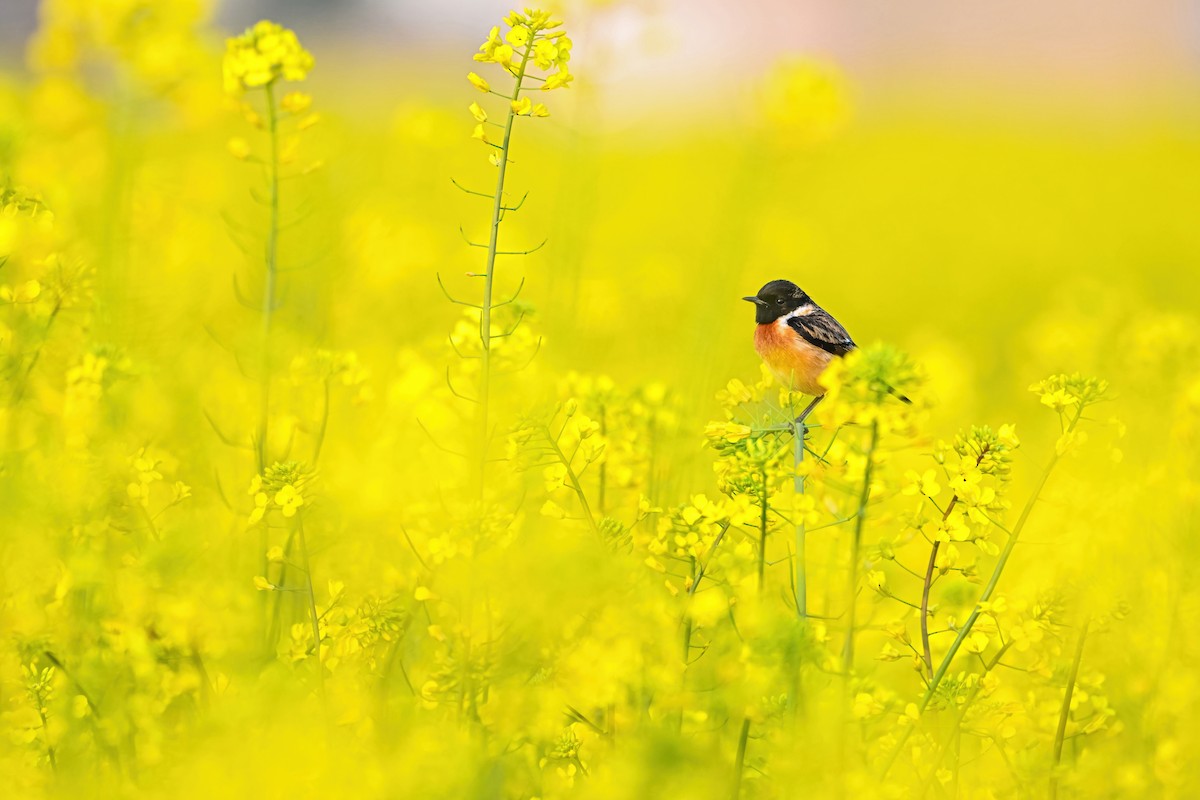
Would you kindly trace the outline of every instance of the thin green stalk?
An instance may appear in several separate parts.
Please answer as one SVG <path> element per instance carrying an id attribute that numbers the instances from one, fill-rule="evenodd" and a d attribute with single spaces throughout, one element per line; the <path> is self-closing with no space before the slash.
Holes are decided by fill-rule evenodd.
<path id="1" fill-rule="evenodd" d="M 57 773 L 58 769 L 56 751 L 55 747 L 51 744 L 48 726 L 48 719 L 44 711 L 45 704 L 45 700 L 39 691 L 35 697 L 38 706 L 37 711 L 38 716 L 41 722 L 41 730 L 46 749 L 48 759 L 52 772 Z"/>
<path id="2" fill-rule="evenodd" d="M 1054 742 L 1053 757 L 1053 763 L 1050 781 L 1050 800 L 1056 800 L 1058 789 L 1058 769 L 1060 765 L 1066 730 L 1071 708 L 1071 703 L 1090 622 L 1085 622 L 1081 629 L 1076 649 L 1068 677 Z"/>
<path id="3" fill-rule="evenodd" d="M 743 775 L 745 757 L 748 741 L 751 722 L 749 718 L 744 717 L 741 728 L 738 741 L 734 768 L 733 785 L 731 795 L 731 800 L 739 800 L 741 784 Z"/>
<path id="4" fill-rule="evenodd" d="M 320 629 L 320 617 L 317 611 L 308 550 L 302 521 L 298 521 L 296 525 L 296 539 L 306 583 L 314 644 L 314 655 L 319 685 L 323 697 L 324 693 L 324 683 L 323 666 L 320 656 L 320 646 L 321 642 Z"/>
<path id="5" fill-rule="evenodd" d="M 797 520 L 795 524 L 795 592 L 794 590 L 797 615 L 802 619 L 807 618 L 806 579 L 806 528 L 802 514 L 797 514 Z M 794 490 L 797 496 L 803 495 L 805 491 L 805 480 L 800 471 L 804 458 L 807 427 L 803 421 L 795 423 L 794 462 Z"/>
<path id="6" fill-rule="evenodd" d="M 683 669 L 681 673 L 681 690 L 686 693 L 687 685 L 687 670 L 690 660 L 691 645 L 694 628 L 694 622 L 686 605 L 682 621 L 683 634 L 682 639 L 682 659 Z M 697 563 L 694 556 L 690 560 L 690 573 L 691 585 L 687 597 L 692 597 L 691 589 L 697 581 Z M 684 713 L 685 709 L 681 701 L 676 729 L 682 731 Z"/>
<path id="7" fill-rule="evenodd" d="M 607 483 L 607 458 L 600 462 L 598 469 L 598 486 L 597 507 L 598 511 L 602 517 L 605 515 Z M 600 431 L 601 437 L 607 437 L 608 433 L 607 418 L 607 408 L 601 403 L 599 418 Z"/>
<path id="8" fill-rule="evenodd" d="M 758 584 L 758 590 L 761 596 L 765 583 L 766 545 L 767 547 L 769 505 L 768 500 L 768 480 L 765 465 L 760 470 L 760 478 L 762 482 L 760 500 L 760 533 L 757 572 Z"/>
<path id="9" fill-rule="evenodd" d="M 984 590 L 968 618 L 960 628 L 956 637 L 932 678 L 918 708 L 923 712 L 933 697 L 959 649 L 971 631 L 981 611 L 981 604 L 989 602 L 994 592 L 1005 567 L 1019 539 L 1021 533 L 1048 479 L 1059 459 L 1057 450 L 1047 464 L 1013 529 Z M 1082 415 L 1083 407 L 1081 403 L 1079 410 L 1068 426 L 1064 434 L 1072 433 Z"/>
<path id="10" fill-rule="evenodd" d="M 522 57 L 508 110 L 502 142 L 498 152 L 499 159 L 497 181 L 494 196 L 484 282 L 484 290 L 481 307 L 480 337 L 482 349 L 480 382 L 477 400 L 478 404 L 478 416 L 477 431 L 479 452 L 478 485 L 481 498 L 484 490 L 487 455 L 491 369 L 491 328 L 492 303 L 499 232 L 503 211 L 503 195 L 513 123 L 517 115 L 512 106 L 519 98 L 533 42 L 532 37 Z"/>
<path id="11" fill-rule="evenodd" d="M 269 203 L 269 226 L 265 254 L 265 274 L 261 318 L 261 394 L 257 449 L 258 471 L 260 475 L 267 465 L 267 441 L 269 421 L 271 377 L 270 370 L 270 339 L 275 301 L 277 274 L 277 257 L 279 230 L 279 171 L 278 148 L 278 122 L 272 82 L 265 86 L 266 111 L 270 151 L 268 163 Z"/>
<path id="12" fill-rule="evenodd" d="M 272 654 L 279 640 L 283 599 L 283 594 L 275 591 L 272 603 L 266 638 L 267 647 Z M 289 571 L 296 534 L 294 526 L 289 532 L 283 548 L 283 558 L 280 564 L 278 586 L 289 586 Z M 266 541 L 264 537 L 263 546 L 266 553 Z M 262 526 L 265 534 L 267 526 Z"/>
<path id="13" fill-rule="evenodd" d="M 319 460 L 323 447 L 328 429 L 328 425 L 330 413 L 331 393 L 329 379 L 327 376 L 323 381 L 323 398 L 322 415 L 314 448 L 312 463 L 315 466 Z"/>
<path id="14" fill-rule="evenodd" d="M 571 486 L 578 498 L 590 526 L 596 534 L 600 536 L 600 530 L 593 514 L 582 486 L 569 460 L 564 453 L 550 430 L 546 426 L 546 436 L 555 454 L 564 467 Z"/>
<path id="15" fill-rule="evenodd" d="M 872 423 L 864 471 L 863 485 L 856 514 L 853 538 L 851 545 L 851 558 L 848 587 L 848 625 L 843 655 L 843 673 L 848 678 L 851 673 L 853 665 L 858 583 L 858 570 L 862 536 L 866 515 L 866 509 L 870 499 L 870 491 L 873 473 L 874 455 L 878 442 L 878 421 Z"/>
<path id="16" fill-rule="evenodd" d="M 42 338 L 26 366 L 15 383 L 10 405 L 15 406 L 19 405 L 23 398 L 31 375 L 39 360 L 49 338 L 50 332 L 57 317 L 62 308 L 63 300 L 60 295 L 48 317 L 47 322 L 43 330 Z M 10 425 L 10 431 L 15 431 L 19 429 L 16 425 Z"/>

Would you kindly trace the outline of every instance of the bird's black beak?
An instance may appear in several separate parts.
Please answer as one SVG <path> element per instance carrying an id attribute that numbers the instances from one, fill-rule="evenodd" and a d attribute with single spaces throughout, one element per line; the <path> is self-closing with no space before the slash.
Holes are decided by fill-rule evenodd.
<path id="1" fill-rule="evenodd" d="M 754 303 L 759 306 L 762 306 L 766 304 L 762 299 L 756 296 L 748 296 L 742 298 L 743 300 Z"/>

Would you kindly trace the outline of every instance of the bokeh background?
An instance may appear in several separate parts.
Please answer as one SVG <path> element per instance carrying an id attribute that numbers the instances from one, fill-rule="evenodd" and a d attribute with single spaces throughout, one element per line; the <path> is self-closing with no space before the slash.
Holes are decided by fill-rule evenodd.
<path id="1" fill-rule="evenodd" d="M 512 797 L 727 796 L 738 722 L 718 712 L 763 700 L 702 687 L 748 685 L 731 632 L 676 696 L 678 602 L 636 556 L 613 558 L 578 523 L 538 515 L 546 492 L 538 476 L 497 466 L 502 523 L 478 510 L 456 451 L 470 449 L 472 409 L 453 398 L 444 374 L 471 382 L 446 338 L 467 323 L 437 285 L 470 298 L 483 258 L 462 237 L 484 238 L 488 206 L 450 183 L 490 192 L 495 172 L 472 132 L 472 54 L 509 8 L 500 2 L 113 0 L 5 0 L 0 10 L 0 171 L 7 218 L 0 233 L 5 393 L 0 555 L 5 767 L 20 795 L 144 795 Z M 864 597 L 873 631 L 861 647 L 862 757 L 833 772 L 804 766 L 846 759 L 822 726 L 771 729 L 751 740 L 744 797 L 849 791 L 977 797 L 1044 796 L 1057 705 L 1081 616 L 1105 616 L 1085 670 L 1100 728 L 1071 739 L 1062 790 L 1075 796 L 1190 797 L 1200 785 L 1200 742 L 1189 710 L 1200 698 L 1194 580 L 1200 390 L 1200 12 L 1197 2 L 613 2 L 554 3 L 574 42 L 571 89 L 549 94 L 550 118 L 518 121 L 507 189 L 529 201 L 504 221 L 502 244 L 538 253 L 499 262 L 498 297 L 522 285 L 527 317 L 516 355 L 542 341 L 528 369 L 497 381 L 495 419 L 504 427 L 571 395 L 593 404 L 611 378 L 630 430 L 609 434 L 613 470 L 628 470 L 608 513 L 641 531 L 640 495 L 657 509 L 719 494 L 703 432 L 729 379 L 758 380 L 747 296 L 771 278 L 794 279 L 865 344 L 892 343 L 924 370 L 921 433 L 893 454 L 868 546 L 897 533 L 904 471 L 967 425 L 1015 423 L 1023 441 L 1011 491 L 1019 507 L 1061 431 L 1027 387 L 1051 373 L 1081 371 L 1110 381 L 1112 401 L 1096 411 L 1090 451 L 1064 461 L 1008 574 L 1014 607 L 1036 607 L 1052 591 L 1062 617 L 995 701 L 1016 721 L 1012 763 L 986 742 L 962 756 L 963 776 L 931 787 L 921 768 L 876 786 L 867 768 L 919 687 L 912 673 L 878 659 L 887 605 Z M 267 542 L 247 530 L 260 373 L 258 298 L 265 226 L 261 170 L 230 153 L 233 138 L 262 154 L 263 141 L 221 86 L 223 41 L 263 17 L 292 28 L 317 62 L 304 84 L 320 120 L 298 140 L 283 193 L 280 305 L 268 360 L 276 379 L 270 436 L 277 455 L 321 463 L 306 517 L 316 596 L 329 621 L 323 702 L 304 645 L 306 608 L 253 588 Z M 492 706 L 469 722 L 440 695 L 458 669 L 489 682 Z M 961 619 L 978 588 L 963 578 L 938 599 Z M 568 706 L 629 734 L 617 741 L 563 715 Z M 820 550 L 832 575 L 845 566 L 840 532 Z M 469 656 L 478 638 L 506 643 L 483 667 Z M 263 608 L 288 622 L 263 649 Z M 906 541 L 913 566 L 926 557 L 923 542 Z M 151 486 L 147 507 L 128 487 Z"/>

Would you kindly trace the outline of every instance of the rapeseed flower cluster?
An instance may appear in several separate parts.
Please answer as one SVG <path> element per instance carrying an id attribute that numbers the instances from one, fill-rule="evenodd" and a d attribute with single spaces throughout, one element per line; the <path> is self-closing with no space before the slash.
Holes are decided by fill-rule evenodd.
<path id="1" fill-rule="evenodd" d="M 240 35 L 227 40 L 223 69 L 225 90 L 234 95 L 249 89 L 266 87 L 281 79 L 290 82 L 303 81 L 315 63 L 311 54 L 301 46 L 294 32 L 264 19 Z M 294 112 L 306 108 L 307 104 L 303 99 L 295 98 L 284 105 L 285 109 Z"/>

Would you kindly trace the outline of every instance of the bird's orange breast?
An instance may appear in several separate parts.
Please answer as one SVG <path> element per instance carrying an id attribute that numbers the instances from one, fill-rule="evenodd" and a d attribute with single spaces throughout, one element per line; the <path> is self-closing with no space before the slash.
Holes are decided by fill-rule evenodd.
<path id="1" fill-rule="evenodd" d="M 825 389 L 817 382 L 820 376 L 834 357 L 832 354 L 807 342 L 782 319 L 771 323 L 758 325 L 754 337 L 755 349 L 771 371 L 782 383 L 796 391 L 815 396 L 824 395 Z"/>

